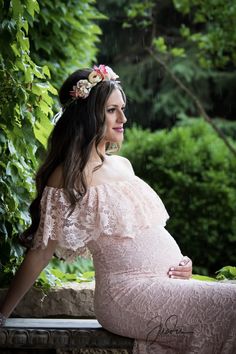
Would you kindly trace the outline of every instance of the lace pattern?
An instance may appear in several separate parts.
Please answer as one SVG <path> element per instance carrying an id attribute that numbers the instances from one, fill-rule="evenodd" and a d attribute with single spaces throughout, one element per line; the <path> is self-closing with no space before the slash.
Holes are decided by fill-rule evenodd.
<path id="1" fill-rule="evenodd" d="M 79 255 L 84 255 L 87 249 L 86 247 L 89 241 L 96 240 L 101 236 L 118 237 L 127 237 L 134 238 L 136 234 L 147 228 L 154 223 L 161 226 L 165 226 L 166 221 L 169 217 L 161 200 L 155 192 L 142 180 L 135 176 L 135 177 L 129 180 L 115 182 L 89 187 L 88 192 L 80 204 L 76 205 L 75 209 L 72 214 L 68 216 L 70 206 L 64 191 L 60 189 L 46 186 L 41 201 L 41 215 L 39 227 L 35 235 L 34 244 L 33 248 L 41 247 L 46 248 L 49 239 L 58 240 L 58 246 L 56 250 L 57 256 L 68 260 L 72 260 Z"/>

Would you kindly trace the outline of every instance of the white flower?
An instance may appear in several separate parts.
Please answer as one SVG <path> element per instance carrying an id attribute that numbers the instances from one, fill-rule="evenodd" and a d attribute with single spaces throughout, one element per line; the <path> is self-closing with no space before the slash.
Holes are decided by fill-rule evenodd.
<path id="1" fill-rule="evenodd" d="M 88 80 L 86 79 L 82 80 L 79 80 L 77 83 L 77 88 L 85 87 L 88 88 L 91 86 Z"/>
<path id="2" fill-rule="evenodd" d="M 108 80 L 115 80 L 120 77 L 116 74 L 114 72 L 109 66 L 107 66 L 105 67 L 108 75 L 106 75 L 108 78 Z"/>

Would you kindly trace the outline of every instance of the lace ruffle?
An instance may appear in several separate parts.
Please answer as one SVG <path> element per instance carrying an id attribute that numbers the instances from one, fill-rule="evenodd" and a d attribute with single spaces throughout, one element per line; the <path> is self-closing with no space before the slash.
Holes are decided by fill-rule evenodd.
<path id="1" fill-rule="evenodd" d="M 57 256 L 69 260 L 73 260 L 76 256 L 85 254 L 87 248 L 87 244 L 91 241 L 95 241 L 101 236 L 134 238 L 136 234 L 141 232 L 145 229 L 154 224 L 157 226 L 165 226 L 166 221 L 169 217 L 161 200 L 157 194 L 142 180 L 135 176 L 135 177 L 129 180 L 115 182 L 89 187 L 88 191 L 82 202 L 76 206 L 72 214 L 68 216 L 68 212 L 70 209 L 69 203 L 63 189 L 59 189 L 46 186 L 41 201 L 41 214 L 40 223 L 34 239 L 34 248 L 41 247 L 46 248 L 49 239 L 58 240 L 58 246 L 56 250 Z"/>

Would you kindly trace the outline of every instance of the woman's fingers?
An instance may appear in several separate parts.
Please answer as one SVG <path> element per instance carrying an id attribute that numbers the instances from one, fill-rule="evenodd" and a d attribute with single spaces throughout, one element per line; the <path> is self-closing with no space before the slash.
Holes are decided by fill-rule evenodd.
<path id="1" fill-rule="evenodd" d="M 187 272 L 191 272 L 192 270 L 192 266 L 186 265 L 188 266 L 180 266 L 172 267 L 168 270 L 173 271 L 184 272 L 182 273 Z"/>
<path id="2" fill-rule="evenodd" d="M 175 279 L 187 279 L 191 278 L 192 274 L 192 262 L 190 258 L 186 256 L 181 260 L 181 261 L 178 266 L 171 266 L 168 272 L 169 277 Z"/>
<path id="3" fill-rule="evenodd" d="M 168 274 L 171 278 L 175 277 L 186 278 L 190 278 L 192 274 L 192 273 L 191 269 L 182 270 L 178 270 L 174 269 L 175 270 L 170 270 L 168 273 Z"/>

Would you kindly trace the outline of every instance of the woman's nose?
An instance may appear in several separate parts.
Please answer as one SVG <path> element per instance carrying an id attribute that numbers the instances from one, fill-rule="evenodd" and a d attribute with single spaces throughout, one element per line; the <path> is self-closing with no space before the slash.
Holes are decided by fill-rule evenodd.
<path id="1" fill-rule="evenodd" d="M 124 123 L 128 122 L 127 121 L 127 119 L 124 112 L 122 110 L 119 115 L 119 120 Z"/>

